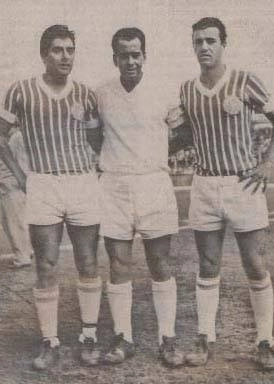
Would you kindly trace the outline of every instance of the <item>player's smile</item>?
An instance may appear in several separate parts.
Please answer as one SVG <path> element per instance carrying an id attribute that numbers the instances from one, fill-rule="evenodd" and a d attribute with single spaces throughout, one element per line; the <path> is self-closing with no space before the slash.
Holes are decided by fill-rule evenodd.
<path id="1" fill-rule="evenodd" d="M 126 72 L 128 75 L 129 76 L 136 76 L 137 72 L 137 68 L 135 67 L 128 67 L 126 71 Z"/>

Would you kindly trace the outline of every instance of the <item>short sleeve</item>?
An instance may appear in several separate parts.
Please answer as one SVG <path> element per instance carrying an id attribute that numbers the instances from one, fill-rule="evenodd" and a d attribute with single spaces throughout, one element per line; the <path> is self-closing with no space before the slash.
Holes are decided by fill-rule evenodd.
<path id="1" fill-rule="evenodd" d="M 180 93 L 180 100 L 179 105 L 176 106 L 169 109 L 168 114 L 166 120 L 167 124 L 170 129 L 174 129 L 182 125 L 188 120 L 187 115 L 184 108 L 184 104 L 182 98 L 182 88 L 181 86 Z"/>
<path id="2" fill-rule="evenodd" d="M 95 95 L 94 92 L 89 89 L 88 92 L 88 97 L 87 104 L 88 108 L 87 112 L 86 127 L 88 129 L 95 129 L 100 127 L 100 121 L 99 117 L 97 100 Z"/>
<path id="3" fill-rule="evenodd" d="M 12 125 L 14 125 L 16 123 L 17 119 L 15 115 L 6 110 L 2 107 L 0 107 L 0 118 L 6 122 Z"/>
<path id="4" fill-rule="evenodd" d="M 245 99 L 257 112 L 261 112 L 266 113 L 274 111 L 274 103 L 272 98 L 270 94 L 264 85 L 258 77 L 251 73 L 247 74 L 247 80 L 245 86 Z"/>
<path id="5" fill-rule="evenodd" d="M 2 104 L 0 108 L 0 118 L 12 125 L 16 124 L 18 122 L 19 114 L 19 85 L 18 83 L 14 83 L 8 90 L 5 96 Z"/>
<path id="6" fill-rule="evenodd" d="M 182 110 L 180 106 L 176 106 L 169 109 L 167 116 L 166 121 L 167 124 L 170 129 L 174 129 L 183 124 L 184 122 L 183 114 Z"/>
<path id="7" fill-rule="evenodd" d="M 19 118 L 20 112 L 20 87 L 19 82 L 15 82 L 17 83 L 12 84 L 10 88 L 8 90 L 4 99 L 4 103 L 3 107 L 6 112 L 9 116 L 13 115 L 15 120 L 17 119 L 15 118 Z"/>

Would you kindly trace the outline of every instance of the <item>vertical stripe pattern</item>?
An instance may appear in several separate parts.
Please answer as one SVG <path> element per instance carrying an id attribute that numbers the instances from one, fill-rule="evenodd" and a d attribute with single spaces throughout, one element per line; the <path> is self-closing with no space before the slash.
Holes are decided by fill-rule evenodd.
<path id="1" fill-rule="evenodd" d="M 182 84 L 181 91 L 181 105 L 183 110 L 190 122 L 192 128 L 195 148 L 197 155 L 197 163 L 198 167 L 208 171 L 213 175 L 225 175 L 235 172 L 244 171 L 252 168 L 257 165 L 253 152 L 251 121 L 252 113 L 254 111 L 262 112 L 263 107 L 269 100 L 269 95 L 259 80 L 252 74 L 242 71 L 232 70 L 228 75 L 217 83 L 213 89 L 209 90 L 204 87 L 198 80 L 189 80 Z M 224 106 L 228 98 L 238 101 L 238 110 L 233 112 L 229 110 Z"/>
<path id="2" fill-rule="evenodd" d="M 44 87 L 40 86 L 38 79 L 33 78 L 31 79 L 18 82 L 11 86 L 6 96 L 4 105 L 6 110 L 17 116 L 22 130 L 24 141 L 29 158 L 31 170 L 40 173 L 51 173 L 62 174 L 81 173 L 88 172 L 91 167 L 90 160 L 88 153 L 88 143 L 86 137 L 85 122 L 90 120 L 93 128 L 98 120 L 96 98 L 90 89 L 84 85 L 73 81 L 71 89 L 63 98 L 56 98 L 45 91 Z"/>

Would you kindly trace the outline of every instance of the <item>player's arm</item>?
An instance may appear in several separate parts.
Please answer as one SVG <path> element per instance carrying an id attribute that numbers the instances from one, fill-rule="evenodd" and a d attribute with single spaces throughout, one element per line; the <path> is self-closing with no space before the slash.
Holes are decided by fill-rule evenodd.
<path id="1" fill-rule="evenodd" d="M 270 121 L 273 126 L 274 122 L 274 100 L 268 92 L 262 82 L 254 74 L 250 73 L 247 76 L 247 80 L 245 86 L 244 94 L 245 102 L 251 106 L 251 108 L 260 113 L 263 113 Z M 264 155 L 263 162 L 256 167 L 256 168 L 246 175 L 242 176 L 239 181 L 249 179 L 243 188 L 246 189 L 250 187 L 250 186 L 254 187 L 252 193 L 256 193 L 258 189 L 262 186 L 262 190 L 265 191 L 267 186 L 267 182 L 273 172 L 274 166 L 274 137 L 273 133 L 268 150 Z"/>
<path id="2" fill-rule="evenodd" d="M 188 146 L 193 146 L 193 140 L 191 128 L 190 123 L 188 119 L 183 112 L 181 106 L 179 106 L 169 110 L 166 120 L 168 126 L 169 132 L 169 156 Z"/>
<path id="3" fill-rule="evenodd" d="M 255 191 L 259 188 L 260 183 L 263 183 L 263 190 L 265 191 L 267 184 L 267 182 L 272 175 L 273 175 L 274 169 L 274 136 L 273 132 L 274 128 L 274 102 L 273 105 L 273 109 L 272 111 L 266 110 L 265 115 L 271 123 L 272 125 L 272 132 L 270 142 L 266 152 L 265 152 L 263 156 L 262 163 L 258 165 L 255 171 L 255 176 L 253 176 L 253 181 L 255 177 L 255 180 L 258 188 Z"/>
<path id="4" fill-rule="evenodd" d="M 89 89 L 88 101 L 89 113 L 89 117 L 87 121 L 86 122 L 86 130 L 87 140 L 93 150 L 96 154 L 99 154 L 101 150 L 103 139 L 103 134 L 101 120 L 99 115 L 97 99 L 95 93 L 90 90 Z"/>
<path id="5" fill-rule="evenodd" d="M 16 122 L 16 116 L 2 108 L 0 108 L 0 135 L 4 137 L 8 137 L 9 132 L 12 127 Z"/>
<path id="6" fill-rule="evenodd" d="M 193 140 L 191 128 L 189 123 L 187 122 L 186 122 L 171 130 L 169 130 L 169 137 L 168 141 L 169 147 L 169 155 L 171 155 L 179 151 L 180 150 L 190 146 L 193 146 Z"/>
<path id="7" fill-rule="evenodd" d="M 102 130 L 100 126 L 97 127 L 88 129 L 87 130 L 87 140 L 91 147 L 97 155 L 98 153 L 99 155 L 102 146 L 103 138 Z"/>
<path id="8" fill-rule="evenodd" d="M 263 163 L 267 163 L 268 162 L 272 164 L 272 167 L 274 167 L 274 136 L 273 132 L 274 126 L 274 101 L 273 103 L 273 110 L 271 111 L 266 112 L 265 115 L 271 123 L 272 125 L 272 131 L 270 141 L 267 149 L 264 154 L 263 159 Z"/>

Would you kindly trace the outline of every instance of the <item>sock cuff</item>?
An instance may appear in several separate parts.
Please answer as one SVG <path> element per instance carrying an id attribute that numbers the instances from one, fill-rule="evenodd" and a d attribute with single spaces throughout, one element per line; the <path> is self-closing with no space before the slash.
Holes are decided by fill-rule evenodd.
<path id="1" fill-rule="evenodd" d="M 37 288 L 33 288 L 33 295 L 35 299 L 36 300 L 41 302 L 42 301 L 46 301 L 44 302 L 50 301 L 54 301 L 58 299 L 59 295 L 59 287 L 57 286 L 53 286 L 55 287 L 45 288 L 41 288 L 43 289 Z"/>
<path id="2" fill-rule="evenodd" d="M 169 280 L 161 282 L 156 281 L 152 280 L 152 291 L 154 292 L 159 291 L 157 292 L 162 291 L 160 292 L 168 291 L 175 288 L 176 290 L 176 281 L 174 277 L 171 277 Z"/>
<path id="3" fill-rule="evenodd" d="M 206 289 L 213 289 L 219 287 L 220 281 L 220 277 L 218 274 L 218 276 L 213 278 L 209 278 L 205 279 L 198 276 L 197 276 L 196 280 L 196 284 L 197 288 Z"/>
<path id="4" fill-rule="evenodd" d="M 84 282 L 80 280 L 78 281 L 77 286 L 78 291 L 85 293 L 101 291 L 102 285 L 102 281 L 100 277 L 98 277 L 94 278 L 89 280 L 90 281 Z"/>
<path id="5" fill-rule="evenodd" d="M 269 271 L 266 271 L 266 277 L 261 280 L 254 280 L 250 279 L 248 280 L 249 284 L 249 288 L 253 291 L 260 291 L 265 289 L 272 285 L 271 279 Z"/>
<path id="6" fill-rule="evenodd" d="M 274 344 L 273 338 L 269 338 L 269 339 L 264 338 L 263 340 L 257 338 L 255 344 L 257 347 L 258 347 L 261 341 L 265 341 L 266 340 L 268 341 L 271 348 L 273 348 Z"/>
<path id="7" fill-rule="evenodd" d="M 129 292 L 131 293 L 132 291 L 132 283 L 133 282 L 129 281 L 125 283 L 117 284 L 113 284 L 108 281 L 107 280 L 106 287 L 108 293 L 112 293 L 123 294 Z"/>

